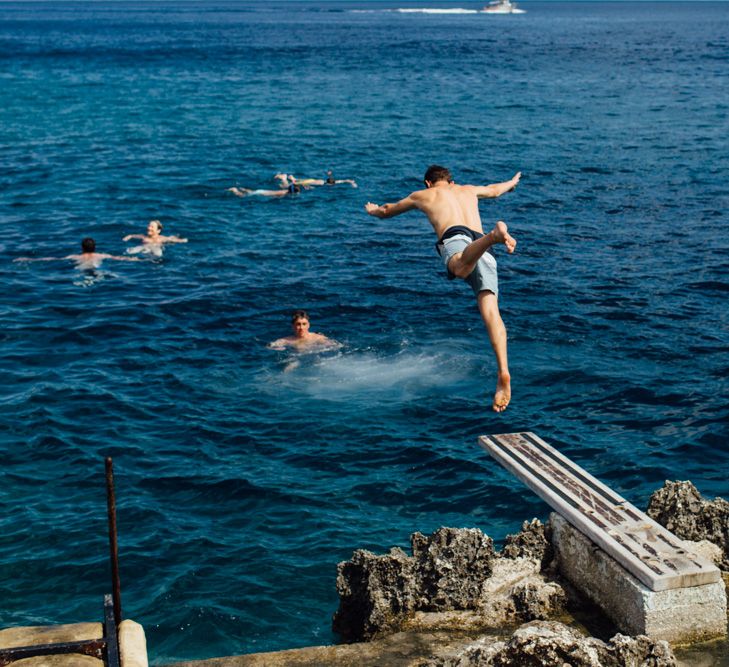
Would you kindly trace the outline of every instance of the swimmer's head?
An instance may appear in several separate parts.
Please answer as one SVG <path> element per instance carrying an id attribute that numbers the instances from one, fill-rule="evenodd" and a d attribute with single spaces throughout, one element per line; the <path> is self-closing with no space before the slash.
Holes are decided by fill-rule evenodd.
<path id="1" fill-rule="evenodd" d="M 430 165 L 425 174 L 423 179 L 426 187 L 430 187 L 441 180 L 450 183 L 454 181 L 450 172 L 447 168 L 437 165 Z"/>
<path id="2" fill-rule="evenodd" d="M 292 315 L 292 326 L 295 336 L 300 337 L 304 337 L 308 333 L 310 326 L 310 321 L 307 312 L 303 310 L 295 310 Z"/>
<path id="3" fill-rule="evenodd" d="M 149 234 L 161 234 L 163 228 L 161 222 L 158 220 L 151 220 L 148 225 L 147 230 Z"/>
<path id="4" fill-rule="evenodd" d="M 81 244 L 82 252 L 85 253 L 94 253 L 96 249 L 95 241 L 92 237 L 87 237 L 82 240 Z"/>

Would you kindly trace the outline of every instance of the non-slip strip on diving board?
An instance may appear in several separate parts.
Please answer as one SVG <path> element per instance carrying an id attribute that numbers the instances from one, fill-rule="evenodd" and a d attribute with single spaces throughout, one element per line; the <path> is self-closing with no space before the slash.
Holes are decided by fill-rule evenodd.
<path id="1" fill-rule="evenodd" d="M 629 572 L 650 589 L 657 591 L 701 585 L 721 580 L 720 571 L 711 562 L 691 551 L 689 547 L 663 527 L 533 433 L 523 432 L 507 434 L 480 436 L 479 442 L 493 458 L 514 474 L 570 523 L 617 561 Z"/>

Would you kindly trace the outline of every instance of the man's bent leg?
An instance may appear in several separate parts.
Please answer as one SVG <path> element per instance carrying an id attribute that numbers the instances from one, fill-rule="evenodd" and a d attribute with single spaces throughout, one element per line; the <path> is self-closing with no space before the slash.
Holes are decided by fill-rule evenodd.
<path id="1" fill-rule="evenodd" d="M 501 221 L 497 222 L 492 231 L 469 244 L 460 255 L 454 255 L 448 264 L 448 268 L 451 273 L 459 277 L 464 278 L 468 276 L 474 269 L 478 261 L 481 257 L 492 245 L 500 243 L 505 244 L 509 253 L 513 252 L 516 242 L 509 234 L 506 224 Z"/>
<path id="2" fill-rule="evenodd" d="M 498 303 L 496 295 L 489 291 L 481 291 L 477 297 L 478 307 L 488 333 L 497 363 L 497 384 L 492 406 L 494 411 L 501 412 L 505 410 L 511 399 L 510 378 L 507 354 L 507 333 L 498 308 Z"/>

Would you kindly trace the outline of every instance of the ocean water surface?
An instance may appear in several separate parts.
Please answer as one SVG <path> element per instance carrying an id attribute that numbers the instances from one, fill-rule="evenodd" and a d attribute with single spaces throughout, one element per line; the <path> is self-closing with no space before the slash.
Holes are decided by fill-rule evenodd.
<path id="1" fill-rule="evenodd" d="M 641 508 L 665 479 L 691 479 L 705 496 L 729 496 L 729 314 L 729 3 L 522 3 L 523 16 L 486 16 L 478 2 L 178 1 L 161 2 L 0 2 L 0 341 L 0 626 L 96 620 L 109 583 L 102 457 L 115 461 L 124 614 L 145 625 L 152 664 L 334 642 L 329 623 L 337 605 L 334 567 L 359 547 L 381 552 L 441 525 L 479 527 L 498 541 L 533 516 L 545 519 L 549 509 L 476 446 L 479 434 L 533 430 Z M 485 226 L 503 218 L 519 243 L 513 257 L 499 251 L 502 314 L 508 329 L 514 401 L 501 416 L 489 410 L 496 368 L 469 287 L 445 280 L 428 223 L 416 213 L 381 221 L 364 214 L 364 203 L 394 201 L 418 187 L 429 163 L 450 165 L 458 182 L 494 183 L 524 172 L 517 191 L 480 205 Z M 125 234 L 141 232 L 152 217 L 189 242 L 137 263 L 106 261 L 97 272 L 79 272 L 70 261 L 13 262 L 19 257 L 63 257 L 77 252 L 81 237 L 94 236 L 100 251 L 123 256 Z M 288 373 L 286 355 L 265 349 L 267 342 L 288 334 L 290 310 L 307 308 L 313 327 L 345 344 L 340 353 L 308 357 Z M 273 188 L 276 171 L 321 179 L 327 170 L 358 181 L 278 199 L 234 197 L 228 187 Z"/>

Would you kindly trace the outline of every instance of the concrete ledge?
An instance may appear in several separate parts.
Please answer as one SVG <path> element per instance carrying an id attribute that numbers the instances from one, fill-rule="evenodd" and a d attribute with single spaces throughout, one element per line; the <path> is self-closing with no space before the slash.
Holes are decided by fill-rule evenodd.
<path id="1" fill-rule="evenodd" d="M 0 630 L 0 648 L 14 648 L 26 646 L 61 643 L 103 638 L 103 627 L 101 623 L 79 623 L 63 625 L 15 627 Z M 119 627 L 119 642 L 121 667 L 148 667 L 148 661 L 145 634 L 142 625 L 130 620 L 123 620 Z M 27 658 L 11 663 L 12 667 L 101 667 L 103 662 L 95 658 L 79 654 L 65 654 Z"/>
<path id="2" fill-rule="evenodd" d="M 123 620 L 119 627 L 119 643 L 121 667 L 148 667 L 148 660 L 146 643 L 146 639 L 143 627 L 138 623 L 131 620 Z"/>
<path id="3" fill-rule="evenodd" d="M 560 573 L 582 593 L 600 607 L 622 632 L 632 635 L 646 634 L 650 637 L 676 643 L 686 643 L 720 637 L 727 634 L 727 603 L 725 587 L 722 581 L 695 586 L 654 592 L 629 573 L 624 568 L 559 515 L 552 512 L 550 519 L 553 546 Z"/>

